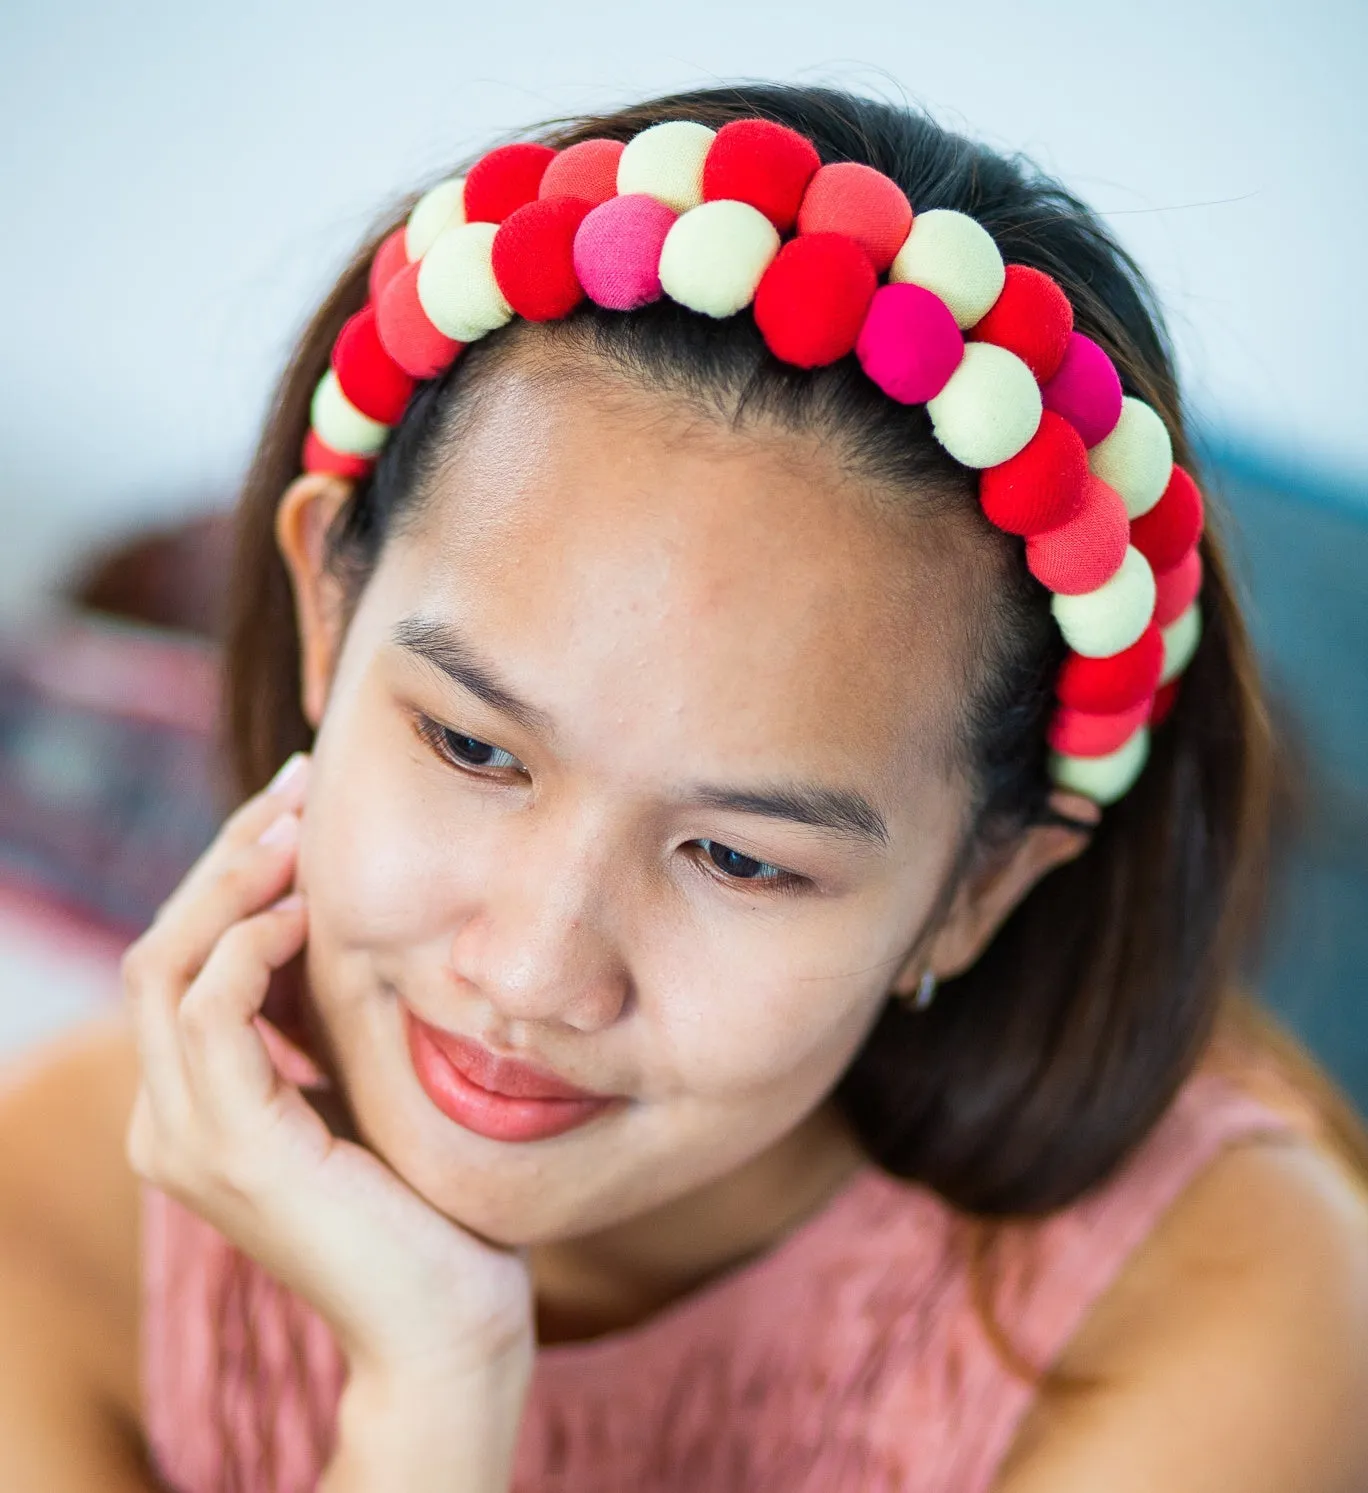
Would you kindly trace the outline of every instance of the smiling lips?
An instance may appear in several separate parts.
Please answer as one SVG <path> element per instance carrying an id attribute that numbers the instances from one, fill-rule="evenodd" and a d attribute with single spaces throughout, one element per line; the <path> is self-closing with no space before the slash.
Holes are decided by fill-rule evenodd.
<path id="1" fill-rule="evenodd" d="M 524 1141 L 548 1138 L 587 1122 L 618 1101 L 619 1096 L 594 1095 L 526 1065 L 491 1053 L 483 1045 L 431 1027 L 402 1005 L 408 1051 L 420 1084 L 436 1107 L 449 1118 L 473 1132 L 500 1141 Z"/>

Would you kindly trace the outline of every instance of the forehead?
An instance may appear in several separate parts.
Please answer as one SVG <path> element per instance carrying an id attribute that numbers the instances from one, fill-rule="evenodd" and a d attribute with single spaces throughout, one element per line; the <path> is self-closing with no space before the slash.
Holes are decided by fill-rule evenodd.
<path id="1" fill-rule="evenodd" d="M 914 494 L 890 502 L 844 469 L 829 441 L 764 425 L 740 430 L 668 393 L 640 389 L 617 376 L 514 363 L 492 372 L 431 482 L 414 524 L 389 546 L 404 571 L 404 613 L 452 619 L 555 717 L 616 725 L 625 744 L 636 730 L 667 729 L 781 763 L 828 770 L 857 761 L 884 787 L 948 774 L 957 701 L 965 686 L 967 577 L 973 559 L 969 526 L 918 513 Z"/>

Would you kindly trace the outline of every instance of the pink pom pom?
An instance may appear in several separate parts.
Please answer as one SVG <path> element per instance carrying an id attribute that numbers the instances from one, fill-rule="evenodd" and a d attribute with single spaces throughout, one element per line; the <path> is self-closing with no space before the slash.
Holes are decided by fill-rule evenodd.
<path id="1" fill-rule="evenodd" d="M 591 208 L 587 200 L 570 197 L 558 197 L 533 201 L 512 212 L 499 227 L 492 244 L 491 263 L 500 290 L 516 314 L 528 320 L 541 321 L 563 318 L 583 299 L 584 293 L 573 271 L 573 244 L 578 227 Z"/>
<path id="2" fill-rule="evenodd" d="M 364 476 L 374 467 L 373 459 L 333 450 L 311 429 L 307 434 L 303 448 L 302 464 L 304 471 L 311 473 L 322 473 L 350 479 L 356 479 Z"/>
<path id="3" fill-rule="evenodd" d="M 1084 484 L 1084 503 L 1079 513 L 1063 525 L 1027 539 L 1026 562 L 1032 574 L 1056 594 L 1079 595 L 1096 590 L 1119 571 L 1129 545 L 1129 520 L 1122 497 L 1100 479 L 1090 473 Z"/>
<path id="4" fill-rule="evenodd" d="M 984 513 L 995 526 L 1026 538 L 1059 527 L 1083 511 L 1089 474 L 1086 449 L 1073 426 L 1056 413 L 1045 410 L 1035 435 L 1021 451 L 1006 461 L 980 471 L 979 500 Z"/>
<path id="5" fill-rule="evenodd" d="M 876 290 L 857 339 L 856 353 L 867 375 L 890 397 L 907 404 L 923 403 L 939 394 L 964 356 L 964 340 L 951 312 L 935 294 L 915 284 L 887 284 Z"/>
<path id="6" fill-rule="evenodd" d="M 559 152 L 547 167 L 541 179 L 538 191 L 539 198 L 559 196 L 578 198 L 596 206 L 616 195 L 616 182 L 619 159 L 625 147 L 624 142 L 607 139 L 589 139 L 577 143 Z"/>
<path id="7" fill-rule="evenodd" d="M 1174 464 L 1169 481 L 1157 504 L 1131 523 L 1131 542 L 1147 557 L 1156 573 L 1174 567 L 1201 536 L 1204 520 L 1204 506 L 1200 491 L 1192 477 L 1182 468 Z"/>
<path id="8" fill-rule="evenodd" d="M 1194 546 L 1177 565 L 1155 576 L 1156 594 L 1154 621 L 1161 628 L 1169 625 L 1181 615 L 1199 594 L 1202 578 L 1202 564 L 1198 548 Z"/>
<path id="9" fill-rule="evenodd" d="M 395 276 L 385 288 L 376 309 L 376 328 L 382 346 L 398 367 L 414 379 L 429 379 L 437 376 L 453 362 L 464 344 L 446 337 L 430 321 L 419 300 L 417 292 L 417 278 L 421 265 L 420 261 L 408 265 Z"/>
<path id="10" fill-rule="evenodd" d="M 466 222 L 501 222 L 520 206 L 537 198 L 541 179 L 556 153 L 551 147 L 532 142 L 520 142 L 494 148 L 476 162 L 466 177 L 463 195 Z"/>
<path id="11" fill-rule="evenodd" d="M 889 268 L 912 228 L 913 211 L 905 195 L 893 181 L 875 169 L 859 162 L 837 162 L 820 167 L 808 182 L 798 213 L 798 234 L 837 233 L 854 240 L 866 251 L 878 275 Z"/>
<path id="12" fill-rule="evenodd" d="M 1099 345 L 1082 334 L 1075 332 L 1070 335 L 1063 360 L 1054 376 L 1041 388 L 1044 406 L 1059 413 L 1077 429 L 1087 448 L 1096 445 L 1116 426 L 1122 411 L 1122 385 L 1111 360 Z"/>
<path id="13" fill-rule="evenodd" d="M 414 379 L 397 366 L 384 348 L 377 334 L 375 306 L 368 304 L 344 323 L 332 350 L 331 364 L 344 395 L 359 412 L 371 419 L 390 426 L 397 424 L 414 389 Z"/>
<path id="14" fill-rule="evenodd" d="M 1152 621 L 1138 640 L 1123 652 L 1103 657 L 1090 657 L 1070 651 L 1056 678 L 1055 692 L 1063 704 L 1078 711 L 1095 714 L 1111 714 L 1131 709 L 1155 693 L 1163 667 L 1164 645 L 1159 626 Z"/>
<path id="15" fill-rule="evenodd" d="M 372 261 L 368 278 L 369 299 L 373 302 L 377 302 L 386 285 L 408 262 L 406 250 L 406 225 L 402 225 L 383 240 Z"/>
<path id="16" fill-rule="evenodd" d="M 1113 714 L 1094 714 L 1077 711 L 1065 706 L 1058 707 L 1047 729 L 1047 741 L 1056 752 L 1075 757 L 1101 757 L 1119 749 L 1149 717 L 1152 699 L 1148 696 L 1137 705 L 1126 711 Z"/>
<path id="17" fill-rule="evenodd" d="M 739 119 L 723 125 L 712 142 L 704 162 L 702 194 L 705 201 L 728 199 L 746 202 L 764 214 L 781 233 L 793 228 L 807 185 L 820 166 L 820 158 L 812 142 L 795 131 L 765 119 Z"/>
<path id="18" fill-rule="evenodd" d="M 608 309 L 632 310 L 661 298 L 663 291 L 658 273 L 663 241 L 679 215 L 657 198 L 645 193 L 631 193 L 613 197 L 592 209 L 580 223 L 573 243 L 573 264 L 576 276 L 589 298 Z"/>

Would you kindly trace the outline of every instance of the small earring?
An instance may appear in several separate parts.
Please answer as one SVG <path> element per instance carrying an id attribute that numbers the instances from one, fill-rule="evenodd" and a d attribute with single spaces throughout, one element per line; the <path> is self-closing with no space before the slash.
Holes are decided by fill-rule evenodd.
<path id="1" fill-rule="evenodd" d="M 919 983 L 913 1002 L 914 1009 L 918 1011 L 924 1011 L 930 1006 L 934 998 L 937 986 L 937 977 L 929 967 L 923 974 Z"/>

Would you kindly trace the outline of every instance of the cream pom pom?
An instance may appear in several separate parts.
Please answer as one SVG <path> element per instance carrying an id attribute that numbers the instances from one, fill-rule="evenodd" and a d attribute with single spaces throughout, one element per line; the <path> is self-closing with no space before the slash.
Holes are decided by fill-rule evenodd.
<path id="1" fill-rule="evenodd" d="M 500 290 L 492 268 L 492 243 L 499 226 L 488 221 L 451 226 L 441 232 L 424 255 L 417 276 L 417 295 L 423 310 L 441 334 L 463 343 L 472 342 L 510 321 L 514 312 Z"/>
<path id="2" fill-rule="evenodd" d="M 982 319 L 996 301 L 1005 283 L 1005 267 L 999 249 L 990 234 L 976 220 L 953 210 L 935 209 L 915 215 L 911 230 L 889 269 L 888 281 L 914 283 L 932 291 L 946 303 L 961 330 L 972 326 Z"/>
<path id="3" fill-rule="evenodd" d="M 1195 600 L 1169 625 L 1161 629 L 1164 648 L 1164 660 L 1159 682 L 1161 686 L 1168 683 L 1184 670 L 1194 654 L 1202 633 L 1202 619 L 1198 604 Z"/>
<path id="4" fill-rule="evenodd" d="M 391 428 L 363 414 L 349 401 L 343 392 L 334 371 L 330 368 L 317 385 L 311 404 L 311 425 L 318 437 L 333 450 L 342 454 L 369 457 L 381 450 Z"/>
<path id="5" fill-rule="evenodd" d="M 465 177 L 459 177 L 439 183 L 422 196 L 411 211 L 405 226 L 405 251 L 410 264 L 420 259 L 445 228 L 465 223 L 464 194 Z"/>
<path id="6" fill-rule="evenodd" d="M 1120 748 L 1106 755 L 1092 758 L 1073 757 L 1051 752 L 1049 759 L 1049 775 L 1056 785 L 1081 794 L 1101 805 L 1107 805 L 1122 797 L 1136 781 L 1147 760 L 1150 744 L 1149 727 L 1141 724 Z"/>
<path id="7" fill-rule="evenodd" d="M 619 157 L 616 180 L 618 196 L 643 193 L 653 196 L 681 214 L 702 203 L 703 165 L 716 132 L 701 123 L 690 121 L 667 121 L 649 127 L 631 138 Z"/>
<path id="8" fill-rule="evenodd" d="M 680 216 L 667 232 L 660 255 L 659 276 L 664 291 L 676 301 L 692 309 L 717 318 L 731 315 L 751 303 L 763 273 L 779 251 L 780 237 L 770 220 L 753 206 L 739 201 L 722 199 L 703 203 Z"/>
<path id="9" fill-rule="evenodd" d="M 1138 518 L 1155 506 L 1167 486 L 1172 472 L 1173 458 L 1171 439 L 1164 423 L 1151 407 L 1137 398 L 1123 397 L 1121 415 L 1114 429 L 1089 451 L 1089 468 L 1122 495 L 1130 519 Z"/>
<path id="10" fill-rule="evenodd" d="M 996 466 L 1020 452 L 1036 433 L 1042 415 L 1042 397 L 1034 376 L 1023 361 L 1006 349 L 987 342 L 966 343 L 962 360 L 938 395 L 926 402 L 936 436 L 954 459 L 966 466 L 978 469 Z"/>
<path id="11" fill-rule="evenodd" d="M 1144 555 L 1132 545 L 1128 547 L 1120 568 L 1109 580 L 1093 591 L 1077 595 L 1056 594 L 1051 597 L 1051 610 L 1067 642 L 1074 651 L 1087 657 L 1108 657 L 1129 647 L 1139 640 L 1152 618 L 1156 596 L 1154 573 Z"/>

